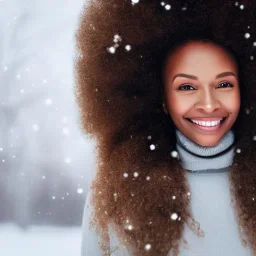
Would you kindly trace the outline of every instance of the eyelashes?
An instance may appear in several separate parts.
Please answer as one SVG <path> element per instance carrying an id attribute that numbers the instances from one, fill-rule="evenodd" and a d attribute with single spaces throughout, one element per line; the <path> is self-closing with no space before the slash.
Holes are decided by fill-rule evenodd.
<path id="1" fill-rule="evenodd" d="M 185 91 L 194 90 L 198 90 L 196 89 L 191 85 L 189 84 L 182 84 L 184 85 L 179 86 L 177 90 Z M 233 84 L 232 84 L 229 82 L 222 82 L 215 88 L 230 88 L 234 87 Z"/>
<path id="2" fill-rule="evenodd" d="M 227 87 L 234 87 L 233 84 L 232 84 L 228 82 L 223 82 L 221 83 L 220 84 L 220 85 L 224 84 L 228 84 L 229 86 Z M 226 87 L 217 87 L 220 88 L 228 88 Z"/>
<path id="3" fill-rule="evenodd" d="M 177 90 L 188 91 L 186 90 L 190 90 L 192 89 L 184 89 L 187 88 L 193 88 L 192 90 L 193 90 L 195 89 L 190 85 L 186 85 L 188 84 L 179 86 Z"/>

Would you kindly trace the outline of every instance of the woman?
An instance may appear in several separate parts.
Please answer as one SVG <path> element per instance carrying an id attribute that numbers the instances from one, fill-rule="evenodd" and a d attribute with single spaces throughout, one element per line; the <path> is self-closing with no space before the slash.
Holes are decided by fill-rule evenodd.
<path id="1" fill-rule="evenodd" d="M 82 255 L 179 255 L 235 255 L 256 255 L 256 223 L 255 186 L 256 182 L 255 165 L 256 154 L 255 147 L 256 119 L 255 108 L 256 88 L 254 84 L 256 69 L 254 58 L 253 30 L 255 26 L 255 18 L 256 4 L 251 1 L 244 1 L 242 5 L 232 1 L 225 1 L 220 8 L 218 1 L 178 1 L 170 3 L 156 1 L 91 1 L 82 17 L 77 39 L 80 56 L 76 63 L 77 78 L 76 97 L 80 107 L 83 130 L 97 140 L 97 172 L 87 199 L 84 215 Z M 96 232 L 88 228 L 91 220 Z M 97 241 L 101 241 L 102 252 Z"/>

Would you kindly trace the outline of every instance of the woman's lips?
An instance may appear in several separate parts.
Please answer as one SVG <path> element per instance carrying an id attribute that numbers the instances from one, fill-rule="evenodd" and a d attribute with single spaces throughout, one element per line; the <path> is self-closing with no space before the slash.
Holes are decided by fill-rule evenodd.
<path id="1" fill-rule="evenodd" d="M 194 127 L 199 129 L 203 131 L 218 131 L 227 118 L 228 117 L 224 117 L 218 125 L 214 126 L 203 126 L 192 122 L 189 118 L 185 118 L 187 121 L 191 123 Z M 220 120 L 222 117 L 218 118 L 200 118 L 202 119 L 193 118 L 193 120 L 208 121 L 213 121 Z"/>

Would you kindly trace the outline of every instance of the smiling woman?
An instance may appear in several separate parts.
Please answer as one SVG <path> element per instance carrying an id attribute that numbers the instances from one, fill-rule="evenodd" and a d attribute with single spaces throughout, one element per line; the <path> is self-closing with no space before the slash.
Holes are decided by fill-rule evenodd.
<path id="1" fill-rule="evenodd" d="M 231 128 L 235 122 L 239 113 L 240 107 L 240 94 L 238 76 L 238 66 L 233 56 L 218 45 L 210 42 L 198 41 L 192 41 L 184 43 L 168 56 L 164 71 L 165 91 L 163 107 L 166 114 L 170 115 L 176 127 L 187 137 L 201 146 L 215 146 Z"/>
<path id="2" fill-rule="evenodd" d="M 256 255 L 256 113 L 256 64 L 254 60 L 255 48 L 252 39 L 255 26 L 256 1 L 244 0 L 242 7 L 230 0 L 224 1 L 214 0 L 160 1 L 98 0 L 91 2 L 82 16 L 77 36 L 79 57 L 76 62 L 77 82 L 76 95 L 80 110 L 83 130 L 97 140 L 97 171 L 86 200 L 83 222 L 82 256 L 95 255 L 136 256 L 149 255 L 153 256 L 222 255 L 243 256 Z"/>

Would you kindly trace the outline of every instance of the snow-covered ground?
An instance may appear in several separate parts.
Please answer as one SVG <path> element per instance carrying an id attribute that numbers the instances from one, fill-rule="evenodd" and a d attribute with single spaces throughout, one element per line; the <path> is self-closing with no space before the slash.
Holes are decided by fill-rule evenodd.
<path id="1" fill-rule="evenodd" d="M 45 227 L 40 227 L 34 226 L 30 227 L 27 231 L 23 231 L 19 229 L 15 226 L 10 224 L 0 225 L 0 256 L 16 256 L 20 255 L 29 256 L 52 256 L 56 255 L 61 256 L 79 256 L 80 251 L 81 233 L 81 229 L 76 227 L 74 228 Z"/>

